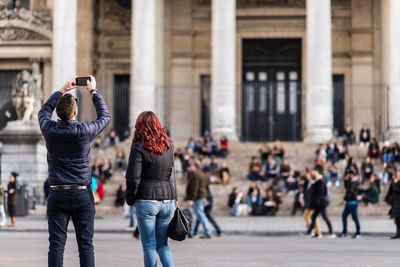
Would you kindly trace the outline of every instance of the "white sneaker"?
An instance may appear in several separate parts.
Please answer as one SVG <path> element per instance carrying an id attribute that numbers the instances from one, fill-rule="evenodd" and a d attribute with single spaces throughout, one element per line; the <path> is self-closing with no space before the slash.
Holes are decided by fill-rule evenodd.
<path id="1" fill-rule="evenodd" d="M 338 181 L 336 181 L 335 184 L 336 187 L 339 187 L 340 186 L 340 182 Z"/>
<path id="2" fill-rule="evenodd" d="M 332 182 L 330 181 L 327 182 L 327 187 L 331 187 L 332 186 Z"/>
<path id="3" fill-rule="evenodd" d="M 329 236 L 328 234 L 328 239 L 333 239 L 337 237 L 336 234 L 330 234 Z"/>

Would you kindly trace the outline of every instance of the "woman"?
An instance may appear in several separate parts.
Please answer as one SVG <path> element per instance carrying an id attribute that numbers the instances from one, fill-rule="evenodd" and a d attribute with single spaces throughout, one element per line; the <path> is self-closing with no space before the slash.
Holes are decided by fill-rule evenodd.
<path id="1" fill-rule="evenodd" d="M 152 267 L 157 265 L 157 254 L 159 255 L 162 265 L 167 267 L 174 266 L 172 255 L 168 243 L 168 237 L 167 232 L 169 224 L 174 215 L 176 199 L 177 199 L 175 178 L 174 171 L 174 152 L 173 145 L 165 130 L 156 115 L 152 111 L 141 112 L 136 122 L 134 135 L 128 165 L 126 176 L 127 190 L 126 199 L 127 205 L 135 205 L 136 212 L 143 250 L 145 267 Z"/>
<path id="2" fill-rule="evenodd" d="M 4 205 L 4 198 L 5 194 L 2 181 L 0 176 L 0 219 L 1 217 L 0 224 L 0 228 L 4 226 L 6 223 L 6 217 Z"/>
<path id="3" fill-rule="evenodd" d="M 355 224 L 356 231 L 352 238 L 356 239 L 360 237 L 360 224 L 358 214 L 358 199 L 357 201 L 359 190 L 359 177 L 356 175 L 345 176 L 344 184 L 346 191 L 345 195 L 341 203 L 345 205 L 342 215 L 342 222 L 343 230 L 339 237 L 343 237 L 347 236 L 347 219 L 350 213 Z"/>
<path id="4" fill-rule="evenodd" d="M 11 220 L 11 225 L 10 223 L 9 227 L 15 227 L 16 225 L 16 213 L 15 208 L 17 203 L 18 197 L 18 190 L 17 177 L 19 174 L 15 172 L 11 172 L 10 179 L 7 189 L 8 195 L 8 200 L 7 202 L 9 215 Z"/>

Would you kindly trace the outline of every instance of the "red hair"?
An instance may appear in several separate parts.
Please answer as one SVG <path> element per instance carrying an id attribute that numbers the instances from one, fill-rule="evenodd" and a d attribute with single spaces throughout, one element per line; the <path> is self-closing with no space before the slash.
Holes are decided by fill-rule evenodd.
<path id="1" fill-rule="evenodd" d="M 145 111 L 140 114 L 136 120 L 135 129 L 133 140 L 133 143 L 141 142 L 145 148 L 154 154 L 160 155 L 164 152 L 169 149 L 171 142 L 170 138 L 169 138 L 165 129 L 162 125 L 155 113 L 151 111 Z"/>

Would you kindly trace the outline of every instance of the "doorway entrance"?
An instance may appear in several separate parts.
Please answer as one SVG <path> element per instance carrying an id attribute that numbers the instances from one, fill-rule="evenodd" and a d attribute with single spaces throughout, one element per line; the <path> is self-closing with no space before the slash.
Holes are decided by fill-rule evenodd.
<path id="1" fill-rule="evenodd" d="M 333 75 L 333 123 L 334 129 L 336 136 L 341 136 L 344 134 L 345 124 L 345 102 L 344 79 L 344 75 Z"/>
<path id="2" fill-rule="evenodd" d="M 243 112 L 242 139 L 245 141 L 273 141 L 278 139 L 284 141 L 301 141 L 301 39 L 245 39 L 243 42 L 243 73 L 242 82 L 243 86 L 242 90 Z"/>
<path id="3" fill-rule="evenodd" d="M 113 120 L 114 124 L 114 128 L 118 135 L 121 141 L 129 137 L 130 133 L 129 121 L 130 107 L 129 102 L 130 104 L 130 75 L 115 75 L 114 78 L 114 95 L 113 93 L 114 106 L 113 110 L 114 114 Z"/>

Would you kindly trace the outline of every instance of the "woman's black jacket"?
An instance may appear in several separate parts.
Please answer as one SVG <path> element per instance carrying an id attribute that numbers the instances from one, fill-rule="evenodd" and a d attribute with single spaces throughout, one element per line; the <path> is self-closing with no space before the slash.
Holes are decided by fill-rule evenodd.
<path id="1" fill-rule="evenodd" d="M 168 200 L 177 199 L 176 188 L 174 164 L 174 149 L 172 143 L 170 146 L 162 155 L 157 155 L 150 152 L 139 142 L 132 145 L 126 175 L 127 190 L 126 195 L 126 201 L 128 205 L 133 205 L 137 199 L 146 200 Z"/>

